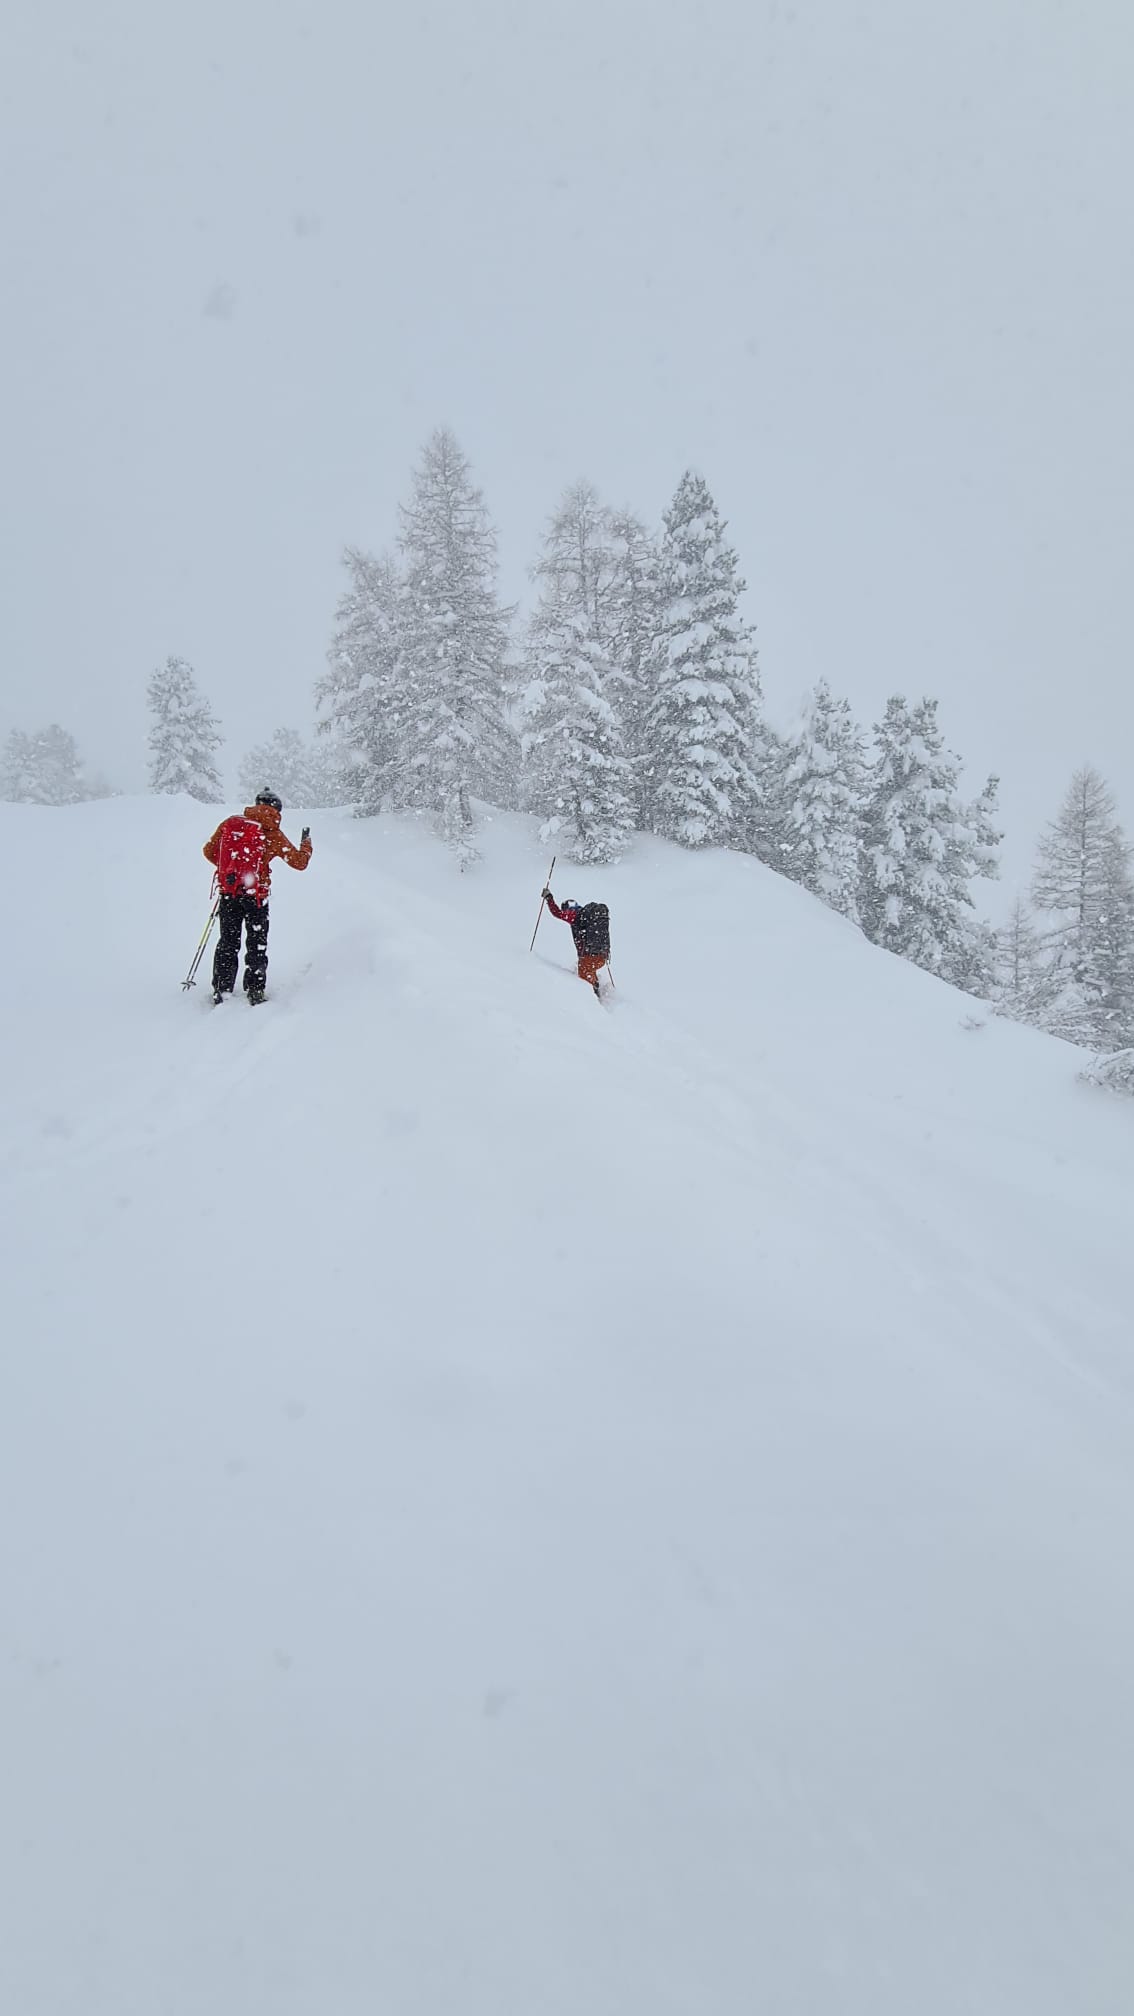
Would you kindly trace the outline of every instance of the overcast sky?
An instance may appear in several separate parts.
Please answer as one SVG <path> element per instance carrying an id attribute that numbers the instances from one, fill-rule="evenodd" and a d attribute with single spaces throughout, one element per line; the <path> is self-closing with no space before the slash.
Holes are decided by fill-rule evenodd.
<path id="1" fill-rule="evenodd" d="M 422 438 L 442 420 L 459 434 L 500 530 L 504 589 L 520 597 L 541 526 L 564 484 L 582 475 L 654 521 L 689 463 L 707 476 L 743 559 L 770 710 L 781 723 L 820 673 L 873 719 L 891 690 L 938 693 L 947 735 L 977 773 L 1001 771 L 1011 881 L 1080 759 L 1108 773 L 1134 828 L 1134 703 L 1129 614 L 1134 478 L 1133 13 L 1128 0 L 627 0 L 427 0 L 412 12 L 370 0 L 19 0 L 7 10 L 0 67 L 0 205 L 4 274 L 0 730 L 59 717 L 119 784 L 143 783 L 147 674 L 170 651 L 190 658 L 230 737 L 227 764 L 282 722 L 306 728 L 336 600 L 342 544 L 385 545 Z"/>

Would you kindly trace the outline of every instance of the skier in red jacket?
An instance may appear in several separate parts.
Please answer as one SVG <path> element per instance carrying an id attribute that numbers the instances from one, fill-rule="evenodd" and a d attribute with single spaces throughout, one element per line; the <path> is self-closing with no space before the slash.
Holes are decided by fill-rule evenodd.
<path id="1" fill-rule="evenodd" d="M 281 831 L 282 802 L 277 794 L 265 788 L 244 812 L 222 821 L 202 851 L 217 872 L 220 929 L 213 969 L 213 998 L 218 1005 L 234 987 L 239 963 L 242 929 L 245 936 L 245 967 L 243 985 L 251 1006 L 260 1004 L 265 999 L 271 862 L 278 858 L 294 869 L 305 871 L 313 851 L 310 830 L 304 827 L 298 849 Z"/>
<path id="2" fill-rule="evenodd" d="M 598 997 L 600 992 L 598 975 L 607 964 L 610 954 L 608 910 L 605 904 L 579 904 L 573 899 L 566 899 L 562 906 L 557 904 L 549 888 L 545 887 L 542 894 L 552 915 L 558 920 L 567 922 L 572 931 L 578 960 L 578 975 L 590 985 Z"/>

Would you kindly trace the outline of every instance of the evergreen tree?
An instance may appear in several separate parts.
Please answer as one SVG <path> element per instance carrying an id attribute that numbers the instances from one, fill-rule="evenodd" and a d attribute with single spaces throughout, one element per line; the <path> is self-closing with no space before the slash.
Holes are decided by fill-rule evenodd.
<path id="1" fill-rule="evenodd" d="M 57 724 L 52 724 L 32 737 L 33 756 L 39 779 L 39 802 L 54 805 L 64 805 L 79 802 L 86 797 L 82 767 L 75 740 L 70 733 Z"/>
<path id="2" fill-rule="evenodd" d="M 865 750 L 863 737 L 852 716 L 848 700 L 833 698 L 826 680 L 820 680 L 812 694 L 801 726 L 788 743 L 782 780 L 785 807 L 783 870 L 845 916 L 857 920 L 861 870 L 859 832 L 865 784 Z"/>
<path id="3" fill-rule="evenodd" d="M 792 836 L 789 823 L 791 799 L 787 776 L 792 754 L 788 740 L 781 736 L 761 714 L 750 721 L 752 789 L 745 813 L 729 843 L 735 849 L 751 854 L 778 873 L 787 873 L 787 861 L 791 852 Z"/>
<path id="4" fill-rule="evenodd" d="M 13 729 L 6 739 L 0 765 L 0 799 L 7 802 L 30 802 L 34 773 L 31 750 L 31 738 L 22 731 Z"/>
<path id="5" fill-rule="evenodd" d="M 865 933 L 875 942 L 960 985 L 972 968 L 971 881 L 996 872 L 995 780 L 990 779 L 980 798 L 968 806 L 958 799 L 959 760 L 946 750 L 936 717 L 937 701 L 923 700 L 913 710 L 902 696 L 889 700 L 883 722 L 876 727 L 876 758 L 870 769 L 864 814 L 859 913 Z"/>
<path id="6" fill-rule="evenodd" d="M 262 788 L 271 788 L 289 805 L 307 808 L 326 802 L 317 793 L 318 765 L 315 752 L 297 731 L 286 727 L 277 729 L 266 743 L 254 747 L 244 756 L 239 773 L 239 788 L 251 800 Z"/>
<path id="7" fill-rule="evenodd" d="M 441 429 L 430 438 L 415 476 L 410 504 L 403 509 L 400 543 L 405 585 L 404 647 L 406 687 L 412 701 L 403 756 L 408 802 L 433 813 L 442 836 L 454 846 L 463 865 L 474 858 L 472 796 L 507 804 L 513 794 L 516 750 L 505 716 L 505 682 L 510 612 L 498 601 L 496 539 L 480 492 L 473 484 L 468 464 L 451 432 Z"/>
<path id="8" fill-rule="evenodd" d="M 1051 964 L 1052 998 L 1044 1025 L 1067 1039 L 1105 1049 L 1125 1047 L 1134 1039 L 1134 886 L 1131 875 L 1131 852 L 1117 818 L 1113 797 L 1100 774 L 1088 765 L 1076 773 L 1060 812 L 1041 838 L 1033 887 L 1034 906 L 1052 919 L 1045 942 Z"/>
<path id="9" fill-rule="evenodd" d="M 657 687 L 649 710 L 647 731 L 654 774 L 653 815 L 655 830 L 688 846 L 751 844 L 758 806 L 761 729 L 759 684 L 751 632 L 738 611 L 744 586 L 735 552 L 724 540 L 725 527 L 705 482 L 687 472 L 665 515 L 661 552 L 661 650 Z"/>
<path id="10" fill-rule="evenodd" d="M 545 835 L 565 833 L 565 852 L 580 863 L 607 863 L 619 858 L 629 843 L 634 827 L 628 763 L 623 753 L 618 717 L 606 694 L 612 677 L 609 661 L 582 611 L 566 589 L 545 599 L 533 620 L 528 662 L 529 682 L 521 706 L 525 804 L 545 818 Z"/>
<path id="11" fill-rule="evenodd" d="M 342 798 L 354 802 L 359 816 L 373 816 L 386 804 L 406 802 L 405 769 L 412 711 L 406 660 L 404 587 L 396 561 L 388 554 L 377 558 L 349 547 L 343 556 L 350 580 L 336 611 L 336 627 L 327 657 L 327 669 L 316 685 L 316 699 L 324 714 L 318 725 L 330 754 L 323 763 L 342 774 Z"/>
<path id="12" fill-rule="evenodd" d="M 655 773 L 651 755 L 649 721 L 658 688 L 662 661 L 660 556 L 656 544 L 640 521 L 627 510 L 610 514 L 609 526 L 612 579 L 606 609 L 608 626 L 604 639 L 611 663 L 610 697 L 620 718 L 624 751 L 627 759 L 636 830 L 649 831 L 653 823 L 653 789 Z"/>
<path id="13" fill-rule="evenodd" d="M 11 801 L 56 806 L 72 804 L 99 793 L 87 787 L 74 738 L 58 724 L 53 724 L 30 735 L 14 730 L 7 739 L 0 769 L 0 798 Z"/>
<path id="14" fill-rule="evenodd" d="M 946 977 L 959 989 L 985 1002 L 993 1003 L 996 999 L 999 964 L 999 933 L 987 919 L 962 917 L 959 935 L 953 951 Z"/>
<path id="15" fill-rule="evenodd" d="M 529 626 L 517 712 L 521 729 L 522 803 L 543 817 L 545 835 L 564 834 L 565 851 L 581 862 L 611 861 L 622 855 L 633 827 L 628 768 L 615 696 L 619 680 L 611 657 L 618 567 L 612 518 L 588 483 L 577 483 L 568 490 L 551 520 L 532 576 L 542 585 L 541 599 Z"/>
<path id="16" fill-rule="evenodd" d="M 1129 849 L 1115 847 L 1110 856 L 1105 896 L 1082 978 L 1086 1009 L 1086 1025 L 1090 1043 L 1102 1051 L 1126 1049 L 1134 1045 L 1134 882 L 1131 877 Z"/>
<path id="17" fill-rule="evenodd" d="M 183 660 L 172 656 L 151 677 L 147 691 L 152 723 L 148 738 L 151 790 L 160 793 L 185 793 L 201 802 L 212 803 L 222 799 L 223 787 L 215 759 L 223 740 L 210 706 L 197 687 L 191 667 Z"/>
<path id="18" fill-rule="evenodd" d="M 998 955 L 997 933 L 989 922 L 970 915 L 974 902 L 972 884 L 978 879 L 995 879 L 999 873 L 999 848 L 1003 838 L 998 809 L 999 778 L 989 777 L 980 795 L 969 804 L 957 804 L 945 864 L 961 910 L 958 936 L 951 955 L 942 971 L 955 986 L 986 1001 L 995 993 Z"/>

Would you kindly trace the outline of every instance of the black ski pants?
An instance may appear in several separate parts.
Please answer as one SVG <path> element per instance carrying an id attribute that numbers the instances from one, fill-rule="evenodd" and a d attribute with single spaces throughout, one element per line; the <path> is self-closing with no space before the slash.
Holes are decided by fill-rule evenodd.
<path id="1" fill-rule="evenodd" d="M 213 988 L 219 992 L 231 992 L 235 985 L 240 955 L 242 928 L 245 934 L 245 955 L 244 988 L 262 990 L 265 986 L 268 966 L 267 943 L 269 924 L 268 906 L 257 902 L 253 895 L 243 893 L 233 896 L 221 895 L 219 903 L 219 936 L 213 964 Z"/>

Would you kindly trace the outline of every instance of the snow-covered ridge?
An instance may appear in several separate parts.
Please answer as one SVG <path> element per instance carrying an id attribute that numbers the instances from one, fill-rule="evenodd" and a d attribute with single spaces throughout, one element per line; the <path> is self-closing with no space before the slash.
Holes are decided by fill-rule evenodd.
<path id="1" fill-rule="evenodd" d="M 557 872 L 557 890 L 610 903 L 617 1002 L 605 1012 L 572 976 L 568 932 L 547 919 L 526 951 L 547 863 L 528 822 L 496 818 L 468 875 L 415 823 L 286 811 L 292 838 L 310 815 L 316 855 L 306 876 L 275 870 L 268 1005 L 256 1012 L 179 990 L 208 908 L 210 808 L 155 798 L 48 811 L 0 805 L 8 975 L 0 1168 L 3 1323 L 0 1724 L 9 1735 L 0 1855 L 0 2008 L 17 2016 L 512 2016 L 958 2016 L 1127 2016 L 1134 1977 L 1134 1765 L 1128 1719 L 1134 1652 L 1134 1107 L 1080 1084 L 1078 1052 L 990 1019 L 749 859 L 641 843 L 619 869 Z"/>

